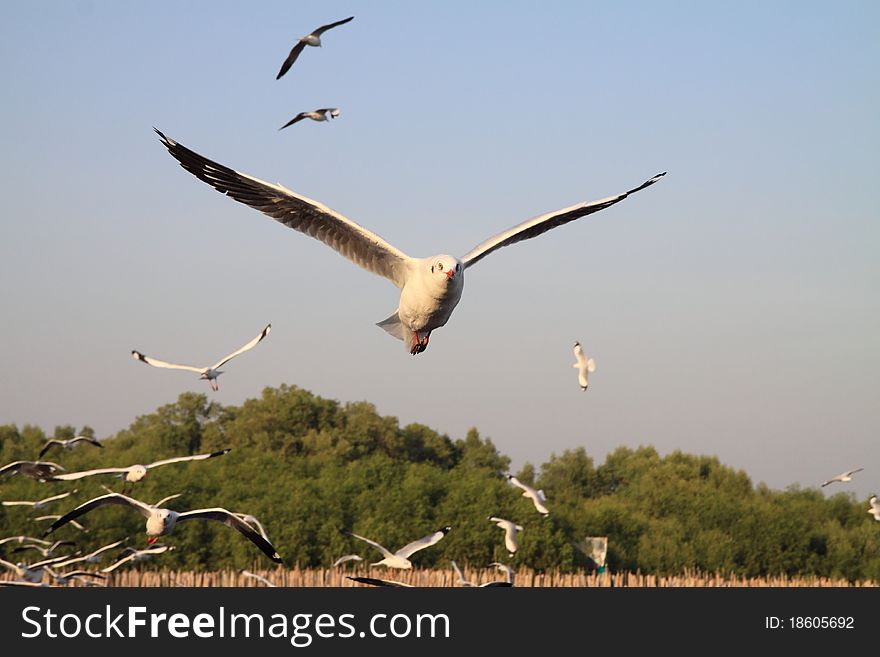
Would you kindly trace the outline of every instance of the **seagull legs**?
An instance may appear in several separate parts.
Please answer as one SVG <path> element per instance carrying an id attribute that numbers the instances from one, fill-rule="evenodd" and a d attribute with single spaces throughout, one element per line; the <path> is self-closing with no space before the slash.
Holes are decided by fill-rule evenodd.
<path id="1" fill-rule="evenodd" d="M 415 355 L 421 353 L 426 350 L 428 345 L 430 332 L 427 333 L 423 339 L 419 339 L 417 331 L 413 331 L 413 338 L 410 351 L 411 355 Z"/>

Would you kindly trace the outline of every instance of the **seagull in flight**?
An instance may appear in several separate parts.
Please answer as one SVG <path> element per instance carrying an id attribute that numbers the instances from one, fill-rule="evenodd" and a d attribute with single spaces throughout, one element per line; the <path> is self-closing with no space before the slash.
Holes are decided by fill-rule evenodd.
<path id="1" fill-rule="evenodd" d="M 595 361 L 591 358 L 587 358 L 584 354 L 582 347 L 579 342 L 575 342 L 574 347 L 574 354 L 577 360 L 571 367 L 578 369 L 578 380 L 582 391 L 586 391 L 588 386 L 588 375 L 596 370 Z"/>
<path id="2" fill-rule="evenodd" d="M 101 468 L 85 471 L 73 472 L 55 476 L 52 480 L 75 480 L 96 475 L 111 474 L 117 475 L 127 483 L 133 484 L 145 478 L 149 470 L 160 466 L 182 462 L 204 460 L 224 455 L 232 449 L 227 448 L 218 451 L 189 456 L 171 458 L 158 461 L 146 465 L 136 464 L 125 467 L 117 467 Z M 162 500 L 163 503 L 177 495 Z"/>
<path id="3" fill-rule="evenodd" d="M 323 108 L 312 111 L 305 111 L 298 114 L 279 129 L 279 131 L 299 121 L 307 118 L 319 122 L 329 122 L 328 115 L 332 118 L 337 118 L 340 114 L 340 110 L 337 108 Z"/>
<path id="4" fill-rule="evenodd" d="M 55 472 L 65 470 L 60 465 L 50 462 L 17 461 L 0 467 L 0 476 L 9 473 L 13 475 L 17 474 L 21 474 L 42 482 L 52 480 Z"/>
<path id="5" fill-rule="evenodd" d="M 869 501 L 870 508 L 866 511 L 870 514 L 872 514 L 875 520 L 880 521 L 880 502 L 876 496 L 872 496 Z"/>
<path id="6" fill-rule="evenodd" d="M 853 470 L 847 471 L 836 476 L 828 480 L 821 484 L 821 487 L 824 487 L 832 483 L 837 482 L 848 482 L 852 480 L 852 475 L 863 470 L 863 468 L 858 468 Z"/>
<path id="7" fill-rule="evenodd" d="M 31 544 L 21 546 L 13 548 L 12 552 L 17 553 L 29 550 L 36 550 L 45 559 L 55 556 L 54 553 L 59 547 L 66 546 L 74 546 L 77 544 L 73 541 L 67 540 L 59 540 L 47 547 Z"/>
<path id="8" fill-rule="evenodd" d="M 42 579 L 42 577 L 45 567 L 62 561 L 68 558 L 68 556 L 60 556 L 31 564 L 27 564 L 20 562 L 14 564 L 10 562 L 0 559 L 0 565 L 9 570 L 15 573 L 16 577 L 32 583 L 39 583 Z"/>
<path id="9" fill-rule="evenodd" d="M 515 574 L 511 567 L 505 564 L 498 562 L 493 562 L 489 565 L 495 567 L 499 570 L 505 573 L 506 579 L 506 583 L 512 586 L 514 581 Z"/>
<path id="10" fill-rule="evenodd" d="M 170 534 L 178 522 L 197 519 L 219 521 L 238 531 L 252 542 L 272 560 L 277 563 L 281 563 L 282 559 L 270 542 L 265 539 L 252 527 L 228 510 L 221 508 L 198 509 L 181 513 L 168 509 L 156 507 L 118 493 L 110 493 L 85 502 L 54 522 L 43 534 L 46 536 L 65 524 L 97 508 L 110 504 L 127 506 L 141 513 L 146 519 L 146 533 L 149 538 L 148 543 L 152 545 L 161 536 Z"/>
<path id="11" fill-rule="evenodd" d="M 268 587 L 275 587 L 277 586 L 265 577 L 251 572 L 246 570 L 242 570 L 241 573 L 242 576 L 247 577 L 254 579 Z"/>
<path id="12" fill-rule="evenodd" d="M 262 330 L 260 334 L 242 347 L 234 352 L 226 356 L 214 364 L 208 367 L 200 367 L 170 363 L 147 356 L 136 350 L 132 350 L 131 354 L 133 358 L 149 365 L 160 368 L 179 369 L 188 370 L 200 374 L 200 379 L 208 380 L 213 391 L 219 391 L 219 386 L 216 379 L 224 372 L 218 369 L 232 359 L 242 353 L 251 349 L 267 336 L 271 329 L 271 323 Z"/>
<path id="13" fill-rule="evenodd" d="M 129 539 L 125 538 L 104 546 L 92 552 L 85 555 L 75 557 L 54 565 L 58 568 L 62 568 L 77 563 L 83 562 L 95 564 L 100 562 L 105 553 L 119 546 Z"/>
<path id="14" fill-rule="evenodd" d="M 103 445 L 95 439 L 87 436 L 76 436 L 69 439 L 51 439 L 46 442 L 39 453 L 38 458 L 42 458 L 46 452 L 50 450 L 54 446 L 60 446 L 70 450 L 74 448 L 79 443 L 83 442 L 94 445 L 99 448 L 103 448 Z"/>
<path id="15" fill-rule="evenodd" d="M 401 290 L 398 308 L 378 325 L 394 337 L 402 340 L 411 354 L 422 353 L 427 347 L 431 332 L 447 323 L 463 292 L 465 270 L 500 248 L 538 236 L 552 229 L 611 206 L 660 180 L 664 172 L 625 192 L 595 201 L 582 203 L 535 217 L 489 238 L 460 258 L 442 254 L 424 258 L 412 258 L 377 235 L 317 201 L 306 198 L 279 185 L 263 181 L 210 160 L 174 141 L 155 129 L 167 151 L 190 173 L 235 200 L 262 212 L 291 228 L 321 241 L 364 269 L 388 279 Z"/>
<path id="16" fill-rule="evenodd" d="M 138 550 L 133 548 L 126 548 L 120 553 L 120 557 L 115 562 L 101 570 L 102 573 L 108 573 L 112 572 L 126 563 L 138 563 L 154 555 L 161 554 L 174 550 L 175 546 L 159 545 L 151 545 L 150 547 Z"/>
<path id="17" fill-rule="evenodd" d="M 524 491 L 522 496 L 531 499 L 537 511 L 545 516 L 549 514 L 549 510 L 545 506 L 546 499 L 543 490 L 538 490 L 518 480 L 515 476 L 508 474 L 507 478 L 510 483 L 518 487 Z"/>
<path id="18" fill-rule="evenodd" d="M 354 561 L 358 562 L 364 560 L 359 555 L 355 554 L 348 554 L 350 555 L 345 555 L 337 559 L 332 565 L 332 567 L 338 567 L 350 561 Z"/>
<path id="19" fill-rule="evenodd" d="M 276 80 L 281 78 L 291 67 L 306 46 L 321 47 L 321 35 L 325 32 L 333 28 L 347 23 L 354 19 L 354 15 L 345 19 L 321 26 L 305 36 L 301 37 L 291 50 L 276 76 Z"/>
<path id="20" fill-rule="evenodd" d="M 440 541 L 452 528 L 448 526 L 442 528 L 431 534 L 410 543 L 393 553 L 378 543 L 362 536 L 349 532 L 342 532 L 370 544 L 382 553 L 383 559 L 377 562 L 370 564 L 371 566 L 384 565 L 389 568 L 408 569 L 412 569 L 413 566 L 409 558 L 413 554 L 418 551 L 433 545 Z"/>
<path id="21" fill-rule="evenodd" d="M 48 521 L 46 520 L 56 521 L 63 516 L 55 514 L 53 515 L 45 515 L 33 518 L 34 522 Z M 88 533 L 91 531 L 85 527 L 77 521 L 74 520 L 69 523 L 75 527 L 79 530 L 84 533 Z"/>
<path id="22" fill-rule="evenodd" d="M 508 520 L 497 517 L 489 517 L 488 520 L 495 522 L 497 526 L 505 531 L 505 545 L 512 558 L 518 547 L 517 533 L 523 531 L 523 527 Z"/>
<path id="23" fill-rule="evenodd" d="M 67 497 L 77 492 L 75 488 L 74 490 L 49 497 L 36 501 L 12 500 L 2 501 L 2 506 L 31 506 L 35 510 L 41 509 L 53 502 Z"/>
<path id="24" fill-rule="evenodd" d="M 15 541 L 20 545 L 27 541 L 33 544 L 45 546 L 51 545 L 51 542 L 36 538 L 25 536 L 13 536 L 1 539 L 0 540 L 0 545 Z"/>

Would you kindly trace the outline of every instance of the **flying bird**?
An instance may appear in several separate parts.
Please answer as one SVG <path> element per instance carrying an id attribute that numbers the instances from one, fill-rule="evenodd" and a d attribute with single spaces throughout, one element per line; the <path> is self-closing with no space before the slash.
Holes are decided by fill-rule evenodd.
<path id="1" fill-rule="evenodd" d="M 299 195 L 279 185 L 265 182 L 212 161 L 172 140 L 156 129 L 163 144 L 184 169 L 221 192 L 270 216 L 289 227 L 321 241 L 364 269 L 388 279 L 401 290 L 398 308 L 378 325 L 394 337 L 403 340 L 411 354 L 422 353 L 427 347 L 431 332 L 447 323 L 462 294 L 464 283 L 464 270 L 500 248 L 541 235 L 551 229 L 612 206 L 628 196 L 657 182 L 666 172 L 659 174 L 627 192 L 599 200 L 579 204 L 530 219 L 483 242 L 460 258 L 444 254 L 421 259 L 410 257 L 377 235 L 318 202 Z"/>
<path id="2" fill-rule="evenodd" d="M 199 367 L 169 363 L 145 355 L 133 349 L 131 353 L 133 358 L 152 366 L 161 368 L 180 369 L 196 372 L 200 375 L 200 379 L 209 381 L 212 389 L 215 392 L 219 390 L 219 386 L 216 380 L 223 372 L 219 368 L 236 356 L 251 349 L 267 336 L 271 329 L 271 323 L 262 330 L 260 334 L 242 347 L 234 352 L 226 356 L 213 365 L 206 367 Z"/>
<path id="3" fill-rule="evenodd" d="M 407 569 L 412 569 L 413 566 L 408 557 L 418 551 L 433 545 L 440 541 L 452 528 L 447 526 L 442 528 L 431 534 L 408 544 L 394 553 L 391 552 L 376 542 L 362 536 L 349 532 L 342 532 L 370 544 L 382 553 L 383 559 L 377 562 L 369 564 L 372 566 L 383 565 L 390 568 Z"/>
<path id="4" fill-rule="evenodd" d="M 872 514 L 875 520 L 880 521 L 880 502 L 876 496 L 872 496 L 869 501 L 870 508 L 866 511 L 870 514 Z"/>
<path id="5" fill-rule="evenodd" d="M 228 448 L 218 451 L 189 456 L 171 458 L 158 461 L 146 465 L 138 464 L 125 467 L 100 468 L 86 471 L 74 472 L 55 476 L 53 480 L 75 480 L 91 476 L 107 474 L 116 474 L 127 483 L 133 484 L 143 479 L 151 469 L 165 465 L 182 462 L 204 460 L 224 455 L 232 449 Z M 164 502 L 180 494 L 161 500 Z"/>
<path id="6" fill-rule="evenodd" d="M 291 67 L 306 46 L 321 47 L 321 35 L 326 31 L 349 22 L 355 17 L 351 17 L 322 26 L 316 29 L 308 35 L 301 37 L 291 50 L 276 76 L 276 80 L 281 78 Z"/>
<path id="7" fill-rule="evenodd" d="M 64 468 L 57 464 L 50 462 L 17 461 L 0 467 L 0 476 L 7 474 L 21 474 L 42 482 L 52 480 L 54 473 L 58 471 L 64 471 Z"/>
<path id="8" fill-rule="evenodd" d="M 200 509 L 179 513 L 172 510 L 156 507 L 118 493 L 110 493 L 85 502 L 54 522 L 50 528 L 44 532 L 44 537 L 67 523 L 99 507 L 110 504 L 127 506 L 140 512 L 146 519 L 146 534 L 151 545 L 161 536 L 170 534 L 178 522 L 197 519 L 219 521 L 238 531 L 253 543 L 271 559 L 277 563 L 281 563 L 282 559 L 270 542 L 265 539 L 253 528 L 230 511 L 220 508 Z"/>
<path id="9" fill-rule="evenodd" d="M 242 576 L 251 578 L 256 580 L 262 583 L 268 587 L 275 587 L 277 586 L 265 577 L 259 575 L 246 570 L 241 571 Z"/>
<path id="10" fill-rule="evenodd" d="M 0 539 L 0 546 L 10 542 L 14 541 L 21 545 L 26 541 L 31 542 L 29 543 L 45 546 L 51 545 L 51 542 L 36 538 L 25 536 L 13 536 Z"/>
<path id="11" fill-rule="evenodd" d="M 337 559 L 332 565 L 332 567 L 338 567 L 350 561 L 362 561 L 362 557 L 356 554 L 348 554 L 350 555 L 345 555 Z"/>
<path id="12" fill-rule="evenodd" d="M 588 386 L 588 375 L 596 370 L 595 361 L 591 358 L 587 359 L 579 342 L 575 342 L 574 347 L 574 354 L 577 360 L 571 367 L 578 369 L 578 380 L 582 391 L 586 391 Z"/>
<path id="13" fill-rule="evenodd" d="M 299 121 L 307 118 L 319 122 L 325 122 L 329 121 L 328 116 L 328 112 L 331 118 L 337 118 L 340 114 L 340 110 L 337 108 L 323 108 L 312 111 L 305 111 L 298 114 L 279 129 L 279 131 Z"/>
<path id="14" fill-rule="evenodd" d="M 58 568 L 63 568 L 70 565 L 81 562 L 92 563 L 99 563 L 102 559 L 105 553 L 119 546 L 129 539 L 125 538 L 107 545 L 103 546 L 92 552 L 85 555 L 75 557 L 54 565 Z"/>
<path id="15" fill-rule="evenodd" d="M 517 533 L 523 531 L 523 527 L 514 523 L 511 521 L 496 517 L 489 517 L 488 520 L 495 522 L 497 526 L 505 531 L 505 545 L 512 558 L 518 547 Z"/>
<path id="16" fill-rule="evenodd" d="M 102 569 L 101 573 L 108 573 L 112 572 L 121 566 L 128 563 L 138 563 L 154 555 L 161 554 L 174 550 L 175 546 L 157 545 L 151 545 L 149 548 L 141 549 L 127 548 L 120 553 L 120 558 L 109 566 Z"/>
<path id="17" fill-rule="evenodd" d="M 65 546 L 74 546 L 77 544 L 73 541 L 67 540 L 60 540 L 46 547 L 32 544 L 24 545 L 17 547 L 12 550 L 13 553 L 17 553 L 29 550 L 34 550 L 40 553 L 44 559 L 49 558 L 54 556 L 54 552 L 60 547 Z"/>
<path id="18" fill-rule="evenodd" d="M 12 500 L 2 501 L 2 506 L 31 506 L 35 510 L 41 509 L 53 502 L 69 496 L 77 492 L 75 488 L 74 490 L 35 501 Z"/>
<path id="19" fill-rule="evenodd" d="M 489 565 L 495 567 L 505 573 L 506 581 L 509 585 L 513 586 L 515 574 L 513 570 L 508 566 L 499 562 L 493 562 Z"/>
<path id="20" fill-rule="evenodd" d="M 465 587 L 472 587 L 475 585 L 473 583 L 465 578 L 460 568 L 454 560 L 450 560 L 454 571 L 458 579 L 460 586 Z"/>
<path id="21" fill-rule="evenodd" d="M 54 446 L 60 446 L 71 451 L 78 443 L 84 442 L 95 446 L 99 448 L 103 448 L 103 445 L 95 439 L 87 436 L 77 436 L 69 439 L 51 439 L 46 442 L 39 453 L 38 458 L 42 458 L 46 452 L 50 450 Z"/>
<path id="22" fill-rule="evenodd" d="M 549 511 L 545 505 L 546 499 L 543 490 L 537 490 L 530 486 L 519 481 L 515 476 L 508 474 L 507 478 L 510 483 L 518 487 L 524 491 L 522 495 L 523 496 L 531 499 L 537 511 L 543 515 L 548 515 Z"/>
<path id="23" fill-rule="evenodd" d="M 23 562 L 13 563 L 0 559 L 0 565 L 14 573 L 20 579 L 34 583 L 39 583 L 42 579 L 42 577 L 45 567 L 62 561 L 68 558 L 67 556 L 61 556 L 30 564 L 26 564 Z"/>
<path id="24" fill-rule="evenodd" d="M 858 468 L 853 470 L 847 471 L 836 476 L 828 480 L 821 484 L 821 487 L 824 487 L 832 483 L 837 482 L 847 482 L 852 480 L 852 475 L 863 470 L 863 468 Z"/>
<path id="25" fill-rule="evenodd" d="M 33 520 L 36 522 L 46 521 L 49 520 L 54 521 L 60 519 L 61 515 L 54 514 L 52 515 L 47 515 L 36 517 Z M 69 523 L 85 534 L 91 531 L 78 522 L 74 520 Z"/>

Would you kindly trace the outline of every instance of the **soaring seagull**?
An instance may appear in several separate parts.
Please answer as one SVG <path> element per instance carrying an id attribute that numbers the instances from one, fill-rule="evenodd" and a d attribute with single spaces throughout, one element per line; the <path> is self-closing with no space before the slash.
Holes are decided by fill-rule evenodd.
<path id="1" fill-rule="evenodd" d="M 151 545 L 150 547 L 138 550 L 133 548 L 126 548 L 120 553 L 119 557 L 115 562 L 101 570 L 102 573 L 108 573 L 112 572 L 126 563 L 138 563 L 154 555 L 161 554 L 174 550 L 175 546 L 159 545 Z"/>
<path id="2" fill-rule="evenodd" d="M 880 521 L 880 502 L 875 494 L 869 500 L 869 509 L 866 511 L 873 516 L 875 520 Z"/>
<path id="3" fill-rule="evenodd" d="M 180 513 L 169 509 L 159 508 L 118 493 L 112 493 L 95 498 L 82 504 L 54 522 L 44 533 L 44 537 L 67 523 L 97 508 L 110 504 L 127 506 L 140 512 L 146 519 L 146 534 L 151 545 L 161 536 L 170 534 L 178 522 L 197 519 L 219 521 L 240 532 L 276 563 L 281 563 L 282 559 L 270 542 L 265 539 L 252 527 L 228 510 L 221 508 L 198 509 Z"/>
<path id="4" fill-rule="evenodd" d="M 279 129 L 279 131 L 299 121 L 307 118 L 319 122 L 325 122 L 329 121 L 328 116 L 329 113 L 330 118 L 337 118 L 340 114 L 340 110 L 337 108 L 323 108 L 312 111 L 305 111 L 298 114 Z"/>
<path id="5" fill-rule="evenodd" d="M 413 554 L 418 551 L 433 545 L 440 541 L 452 528 L 447 526 L 440 529 L 424 537 L 410 543 L 393 553 L 375 541 L 347 531 L 344 533 L 370 544 L 382 553 L 383 559 L 377 562 L 369 564 L 372 566 L 383 565 L 390 568 L 407 569 L 412 569 L 413 566 L 409 558 Z"/>
<path id="6" fill-rule="evenodd" d="M 549 510 L 545 507 L 546 499 L 543 490 L 538 490 L 528 485 L 523 483 L 514 476 L 509 474 L 508 473 L 507 478 L 510 483 L 518 487 L 524 491 L 522 495 L 524 497 L 530 498 L 538 512 L 545 516 L 549 514 Z"/>
<path id="7" fill-rule="evenodd" d="M 17 461 L 0 467 L 0 476 L 7 474 L 21 474 L 42 482 L 52 480 L 55 472 L 65 470 L 59 465 L 51 462 L 31 461 Z"/>
<path id="8" fill-rule="evenodd" d="M 628 196 L 657 182 L 666 172 L 659 174 L 626 192 L 596 201 L 582 203 L 530 219 L 483 242 L 460 258 L 443 254 L 425 258 L 412 258 L 379 236 L 318 202 L 299 195 L 279 185 L 263 181 L 210 160 L 174 141 L 156 129 L 163 144 L 182 167 L 217 190 L 272 217 L 287 226 L 323 242 L 362 268 L 388 279 L 401 290 L 398 309 L 377 325 L 403 341 L 413 356 L 426 350 L 431 331 L 445 325 L 460 299 L 464 284 L 464 270 L 500 248 L 541 235 L 551 229 L 612 206 Z"/>
<path id="9" fill-rule="evenodd" d="M 53 502 L 67 497 L 77 492 L 75 488 L 74 490 L 63 493 L 35 501 L 17 500 L 10 500 L 2 501 L 2 506 L 29 506 L 36 510 L 41 509 Z"/>
<path id="10" fill-rule="evenodd" d="M 59 540 L 47 547 L 31 544 L 20 546 L 13 548 L 12 552 L 17 553 L 29 550 L 34 550 L 40 553 L 43 558 L 46 559 L 55 556 L 54 553 L 59 547 L 66 546 L 74 546 L 77 544 L 73 541 L 67 540 Z"/>
<path id="11" fill-rule="evenodd" d="M 321 26 L 305 36 L 301 37 L 291 50 L 286 59 L 283 63 L 279 72 L 276 77 L 276 80 L 281 78 L 291 67 L 306 46 L 321 47 L 321 35 L 328 30 L 347 23 L 354 19 L 354 15 L 345 19 Z"/>
<path id="12" fill-rule="evenodd" d="M 595 361 L 591 358 L 587 358 L 584 353 L 582 347 L 579 342 L 575 342 L 574 347 L 574 354 L 577 360 L 571 367 L 578 369 L 578 380 L 582 391 L 586 391 L 588 387 L 588 378 L 590 373 L 594 372 L 596 368 Z"/>
<path id="13" fill-rule="evenodd" d="M 218 391 L 219 387 L 216 379 L 224 372 L 218 369 L 232 359 L 242 353 L 251 349 L 267 336 L 271 329 L 271 324 L 269 324 L 252 340 L 237 350 L 221 359 L 213 365 L 206 367 L 200 367 L 170 363 L 147 356 L 136 350 L 132 350 L 131 354 L 133 358 L 154 367 L 174 369 L 181 369 L 195 372 L 200 374 L 200 379 L 208 380 L 213 391 Z"/>
<path id="14" fill-rule="evenodd" d="M 136 464 L 125 467 L 117 467 L 101 468 L 85 471 L 73 472 L 55 476 L 52 480 L 74 480 L 96 475 L 111 474 L 117 475 L 127 483 L 133 484 L 145 478 L 149 470 L 161 466 L 175 463 L 204 460 L 224 455 L 232 449 L 227 448 L 218 451 L 189 456 L 171 458 L 158 461 L 146 465 Z M 162 502 L 166 501 L 170 498 L 164 498 Z"/>
<path id="15" fill-rule="evenodd" d="M 822 483 L 820 487 L 824 487 L 832 483 L 839 482 L 848 482 L 852 480 L 852 475 L 863 470 L 863 468 L 858 468 L 853 470 L 847 471 L 836 476 Z"/>
<path id="16" fill-rule="evenodd" d="M 497 526 L 505 531 L 505 545 L 512 558 L 518 547 L 517 533 L 523 531 L 523 526 L 518 525 L 511 521 L 494 516 L 487 519 L 495 523 Z"/>
<path id="17" fill-rule="evenodd" d="M 84 442 L 95 446 L 99 448 L 103 448 L 103 445 L 95 439 L 87 436 L 76 436 L 69 439 L 51 439 L 46 442 L 39 453 L 38 458 L 42 458 L 46 452 L 54 446 L 60 446 L 70 450 L 74 448 L 79 443 Z"/>

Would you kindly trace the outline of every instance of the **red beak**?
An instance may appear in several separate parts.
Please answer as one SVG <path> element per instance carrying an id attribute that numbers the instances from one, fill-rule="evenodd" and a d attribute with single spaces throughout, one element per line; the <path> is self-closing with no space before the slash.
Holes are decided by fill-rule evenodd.
<path id="1" fill-rule="evenodd" d="M 452 280 L 454 275 L 454 271 L 451 269 L 449 269 L 445 272 L 448 279 L 448 280 Z"/>
<path id="2" fill-rule="evenodd" d="M 155 543 L 158 539 L 158 537 L 149 537 L 147 541 L 148 544 L 151 545 Z"/>

